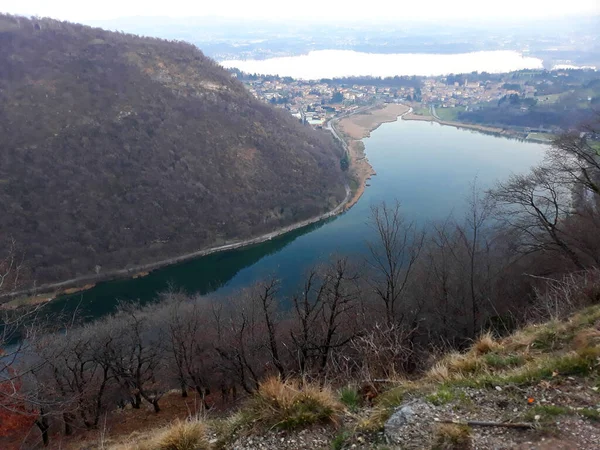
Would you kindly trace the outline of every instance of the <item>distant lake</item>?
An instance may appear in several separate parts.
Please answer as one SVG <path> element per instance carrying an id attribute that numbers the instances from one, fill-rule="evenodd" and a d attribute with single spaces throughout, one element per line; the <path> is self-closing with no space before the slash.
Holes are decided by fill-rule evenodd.
<path id="1" fill-rule="evenodd" d="M 482 188 L 489 187 L 498 179 L 504 179 L 512 173 L 523 173 L 541 160 L 545 149 L 544 145 L 503 138 L 431 123 L 401 120 L 380 126 L 365 142 L 367 156 L 377 173 L 370 181 L 365 193 L 354 207 L 340 216 L 247 248 L 219 253 L 154 271 L 145 277 L 100 283 L 89 291 L 57 299 L 47 306 L 52 311 L 70 311 L 77 307 L 87 317 L 98 317 L 114 310 L 117 300 L 146 302 L 156 298 L 158 293 L 171 287 L 192 293 L 225 295 L 273 274 L 281 279 L 284 293 L 290 293 L 299 286 L 307 269 L 336 255 L 350 255 L 360 259 L 366 252 L 366 241 L 375 238 L 374 233 L 367 225 L 371 205 L 400 200 L 405 218 L 424 224 L 430 221 L 444 220 L 451 212 L 460 220 L 466 209 L 466 196 L 475 177 Z"/>
<path id="2" fill-rule="evenodd" d="M 515 51 L 485 51 L 456 54 L 385 54 L 364 53 L 347 50 L 321 50 L 298 56 L 280 57 L 262 60 L 230 60 L 220 62 L 225 68 L 237 68 L 248 73 L 288 76 L 301 79 L 315 79 L 354 76 L 369 76 L 382 77 L 408 75 L 432 76 L 474 72 L 500 73 L 526 69 L 543 69 L 542 60 L 538 58 L 525 56 Z"/>

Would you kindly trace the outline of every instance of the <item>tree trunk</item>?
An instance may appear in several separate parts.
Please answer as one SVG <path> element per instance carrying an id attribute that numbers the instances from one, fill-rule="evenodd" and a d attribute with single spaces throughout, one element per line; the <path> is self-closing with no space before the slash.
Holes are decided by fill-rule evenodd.
<path id="1" fill-rule="evenodd" d="M 48 435 L 49 426 L 48 421 L 42 409 L 42 411 L 40 411 L 40 416 L 35 422 L 38 427 L 40 429 L 42 436 L 43 444 L 46 448 L 49 444 L 49 433 Z"/>
<path id="2" fill-rule="evenodd" d="M 69 436 L 73 434 L 73 429 L 72 425 L 73 419 L 74 419 L 72 414 L 70 413 L 65 413 L 63 414 L 63 418 L 65 429 L 65 436 Z"/>
<path id="3" fill-rule="evenodd" d="M 188 396 L 187 387 L 185 381 L 182 380 L 180 386 L 181 390 L 181 394 L 182 398 L 187 398 Z"/>
<path id="4" fill-rule="evenodd" d="M 135 409 L 140 409 L 142 400 L 141 394 L 138 392 L 134 394 L 134 396 L 132 406 Z"/>

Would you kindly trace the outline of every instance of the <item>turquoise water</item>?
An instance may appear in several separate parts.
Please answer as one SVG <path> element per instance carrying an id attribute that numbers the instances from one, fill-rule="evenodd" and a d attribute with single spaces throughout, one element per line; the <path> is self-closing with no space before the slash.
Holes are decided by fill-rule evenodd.
<path id="1" fill-rule="evenodd" d="M 113 311 L 118 300 L 147 302 L 155 299 L 158 293 L 171 287 L 193 293 L 226 294 L 273 274 L 282 280 L 282 291 L 289 293 L 299 285 L 306 270 L 320 261 L 325 261 L 333 255 L 364 255 L 367 240 L 373 237 L 371 229 L 366 225 L 371 205 L 399 200 L 406 218 L 421 223 L 445 219 L 450 213 L 459 218 L 464 212 L 470 186 L 476 176 L 479 187 L 488 187 L 512 173 L 522 173 L 540 161 L 545 149 L 544 145 L 503 138 L 440 125 L 434 122 L 400 121 L 381 125 L 365 142 L 367 155 L 377 174 L 370 181 L 365 193 L 354 207 L 342 215 L 254 246 L 212 255 L 155 271 L 143 278 L 105 282 L 86 292 L 57 299 L 48 305 L 52 311 L 72 311 L 76 306 L 83 316 L 97 317 Z"/>

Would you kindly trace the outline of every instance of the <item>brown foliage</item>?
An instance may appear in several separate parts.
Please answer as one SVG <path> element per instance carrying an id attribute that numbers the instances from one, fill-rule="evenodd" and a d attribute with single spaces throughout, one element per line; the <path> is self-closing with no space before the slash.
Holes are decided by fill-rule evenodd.
<path id="1" fill-rule="evenodd" d="M 25 258 L 37 283 L 55 281 L 164 259 L 236 239 L 250 237 L 324 213 L 344 197 L 343 177 L 339 162 L 342 150 L 327 132 L 316 132 L 284 113 L 253 98 L 237 80 L 190 44 L 133 36 L 47 19 L 36 20 L 0 15 L 0 210 L 0 234 L 9 230 L 25 251 Z"/>

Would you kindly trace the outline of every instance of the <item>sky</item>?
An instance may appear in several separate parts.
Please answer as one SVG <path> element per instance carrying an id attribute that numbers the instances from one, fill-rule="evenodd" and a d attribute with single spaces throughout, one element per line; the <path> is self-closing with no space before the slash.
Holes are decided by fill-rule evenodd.
<path id="1" fill-rule="evenodd" d="M 76 22 L 85 22 L 135 16 L 154 16 L 187 17 L 215 16 L 236 18 L 285 20 L 306 19 L 337 21 L 376 20 L 416 20 L 420 21 L 496 19 L 535 19 L 554 18 L 572 15 L 600 14 L 600 0 L 504 0 L 492 3 L 485 0 L 429 0 L 425 1 L 399 0 L 334 0 L 315 1 L 291 0 L 117 0 L 84 1 L 79 0 L 0 0 L 0 12 L 13 14 L 46 16 Z"/>

